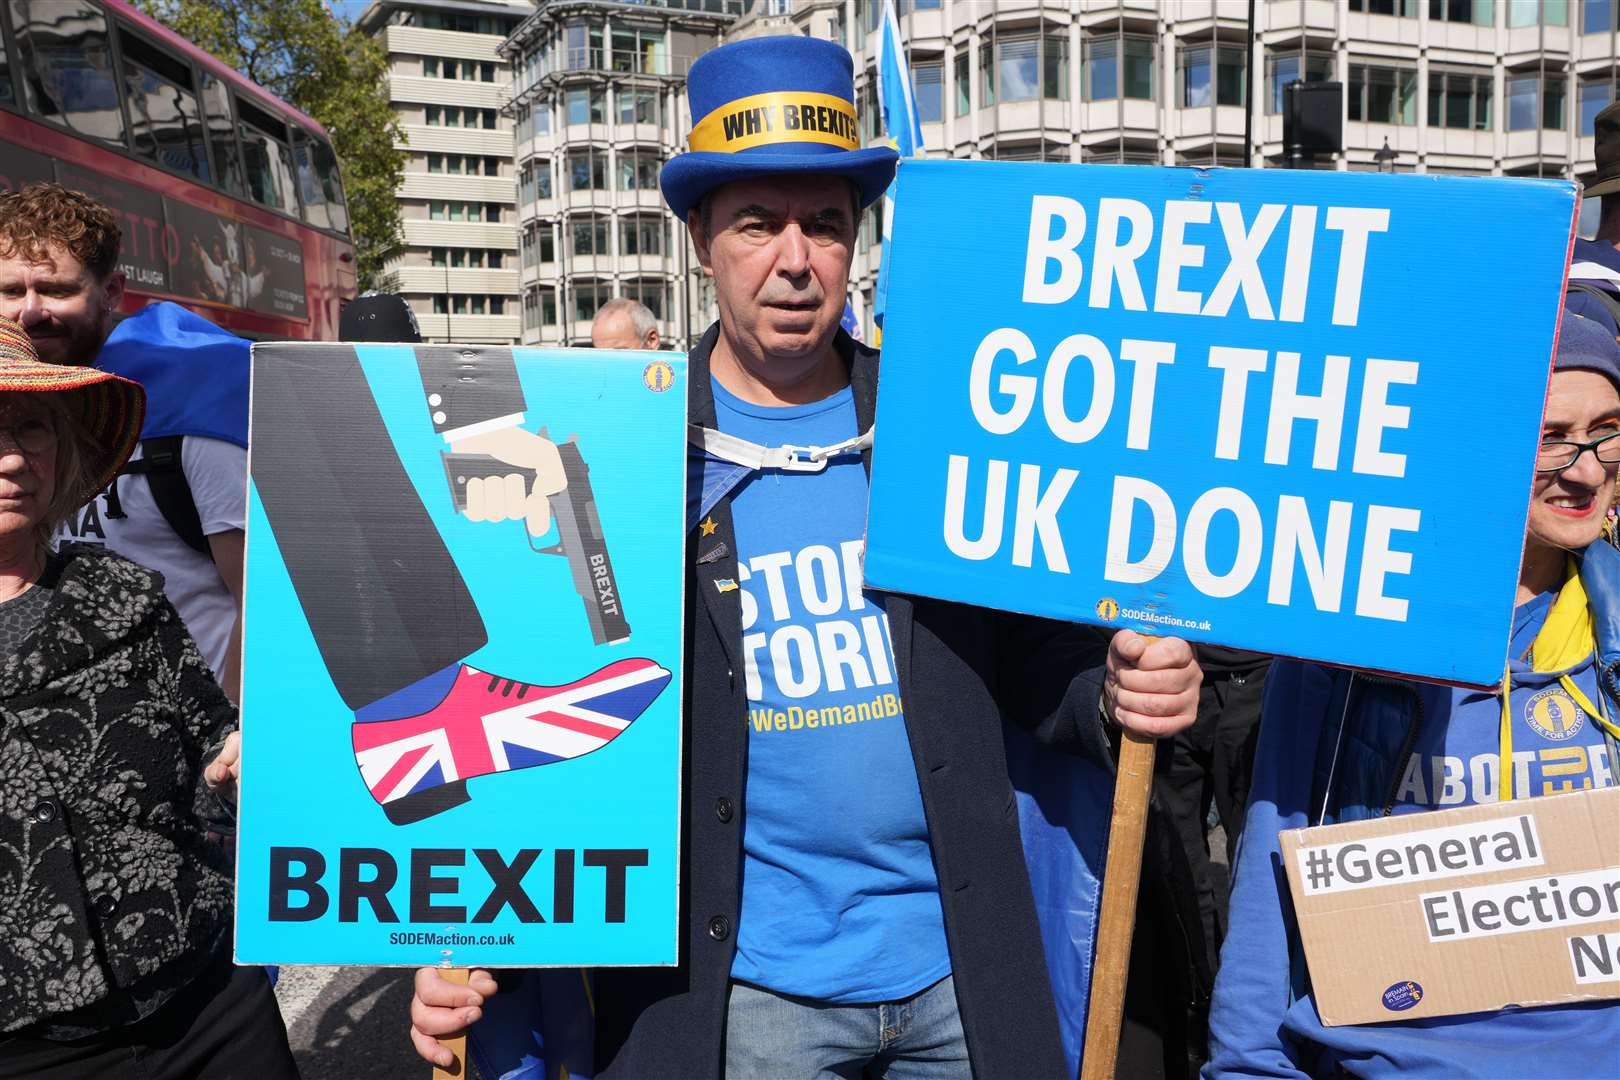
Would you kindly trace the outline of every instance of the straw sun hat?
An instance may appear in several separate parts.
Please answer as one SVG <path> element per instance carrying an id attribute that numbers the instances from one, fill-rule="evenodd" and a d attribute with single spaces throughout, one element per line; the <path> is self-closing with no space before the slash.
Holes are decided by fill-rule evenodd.
<path id="1" fill-rule="evenodd" d="M 91 367 L 61 366 L 41 362 L 27 332 L 16 322 L 0 316 L 0 394 L 15 392 L 61 392 L 61 399 L 78 418 L 86 434 L 86 444 L 80 448 L 90 462 L 85 475 L 94 479 L 80 495 L 86 500 L 105 488 L 127 461 L 140 436 L 145 408 L 145 390 L 137 383 Z"/>

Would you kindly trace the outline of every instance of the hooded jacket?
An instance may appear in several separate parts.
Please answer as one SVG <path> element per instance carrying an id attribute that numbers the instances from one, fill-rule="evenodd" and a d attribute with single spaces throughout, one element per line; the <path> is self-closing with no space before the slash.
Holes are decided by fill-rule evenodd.
<path id="1" fill-rule="evenodd" d="M 1205 1078 L 1334 1076 L 1561 1077 L 1610 1075 L 1620 1061 L 1620 1002 L 1599 1002 L 1326 1028 L 1315 1007 L 1279 852 L 1281 830 L 1493 801 L 1502 793 L 1499 747 L 1502 699 L 1495 693 L 1412 683 L 1296 662 L 1278 662 L 1269 678 L 1248 817 L 1235 864 L 1229 933 L 1223 949 L 1210 1021 L 1212 1052 Z M 1596 655 L 1565 672 L 1535 672 L 1519 660 L 1510 661 L 1510 711 L 1513 729 L 1512 795 L 1519 798 L 1613 785 L 1618 767 L 1614 743 L 1591 718 L 1542 738 L 1536 728 L 1535 697 L 1557 687 L 1563 673 L 1612 717 L 1620 714 L 1620 552 L 1601 540 L 1582 553 L 1580 575 L 1595 617 Z"/>

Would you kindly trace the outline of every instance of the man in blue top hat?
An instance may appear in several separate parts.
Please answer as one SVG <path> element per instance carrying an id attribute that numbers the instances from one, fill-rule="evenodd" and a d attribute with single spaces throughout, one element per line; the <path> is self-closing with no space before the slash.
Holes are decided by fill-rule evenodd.
<path id="1" fill-rule="evenodd" d="M 596 1068 L 615 1076 L 1054 1076 L 1069 1073 L 1051 994 L 1003 742 L 1004 721 L 1032 731 L 1040 741 L 1107 761 L 1110 724 L 1161 737 L 1188 727 L 1196 710 L 1200 673 L 1186 642 L 1091 630 L 928 599 L 864 591 L 860 577 L 878 357 L 839 330 L 859 214 L 888 187 L 898 156 L 889 148 L 858 149 L 850 54 L 825 40 L 779 37 L 746 40 L 705 54 L 690 71 L 691 150 L 666 164 L 661 187 L 715 283 L 720 318 L 691 352 L 687 647 L 688 688 L 680 966 L 595 971 Z M 497 983 L 481 971 L 460 988 L 423 969 L 412 1008 L 413 1039 L 424 1058 L 447 1062 L 435 1039 L 479 1018 Z"/>

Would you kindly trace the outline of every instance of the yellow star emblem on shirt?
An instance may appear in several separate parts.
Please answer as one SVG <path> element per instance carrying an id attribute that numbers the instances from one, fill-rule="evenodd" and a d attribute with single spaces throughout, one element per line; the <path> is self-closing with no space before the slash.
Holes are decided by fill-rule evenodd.
<path id="1" fill-rule="evenodd" d="M 717 525 L 711 516 L 700 523 L 701 536 L 706 537 L 714 534 L 717 529 Z"/>

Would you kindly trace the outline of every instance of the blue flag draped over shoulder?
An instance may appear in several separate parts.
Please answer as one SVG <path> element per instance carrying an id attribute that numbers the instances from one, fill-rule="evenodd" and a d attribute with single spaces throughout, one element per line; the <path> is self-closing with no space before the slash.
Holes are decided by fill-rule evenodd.
<path id="1" fill-rule="evenodd" d="M 171 302 L 155 302 L 118 323 L 96 357 L 95 367 L 141 383 L 147 391 L 147 406 L 142 439 L 179 435 L 210 437 L 247 447 L 250 342 Z"/>

